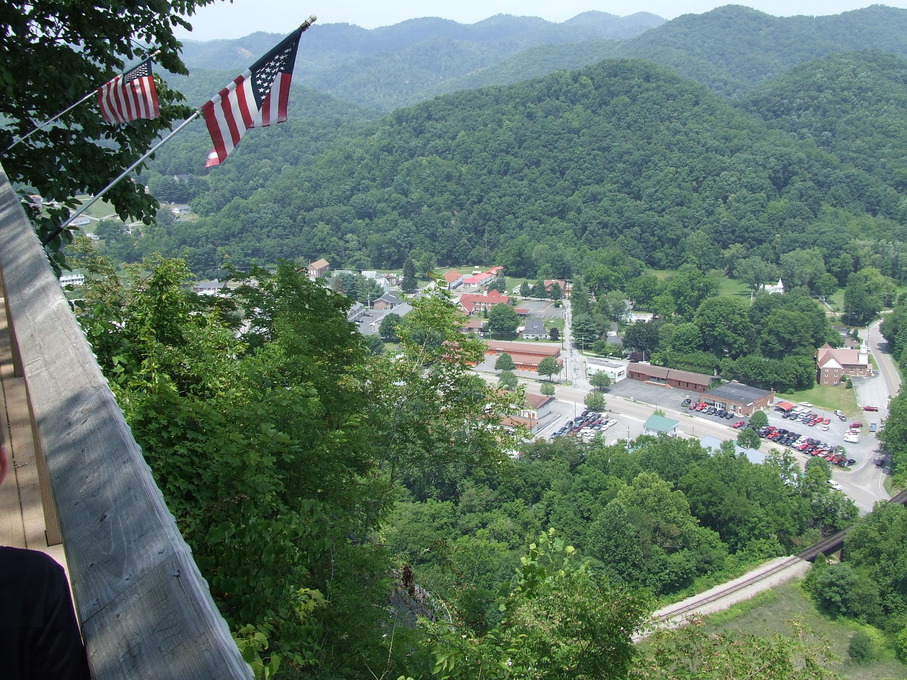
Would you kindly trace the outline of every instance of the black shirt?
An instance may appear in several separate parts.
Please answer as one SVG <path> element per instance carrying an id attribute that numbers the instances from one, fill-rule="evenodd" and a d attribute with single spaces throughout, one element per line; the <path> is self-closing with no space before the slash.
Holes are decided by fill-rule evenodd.
<path id="1" fill-rule="evenodd" d="M 63 568 L 45 553 L 8 547 L 0 547 L 0 677 L 4 680 L 87 680 L 90 676 L 85 652 L 74 612 L 67 579 Z"/>

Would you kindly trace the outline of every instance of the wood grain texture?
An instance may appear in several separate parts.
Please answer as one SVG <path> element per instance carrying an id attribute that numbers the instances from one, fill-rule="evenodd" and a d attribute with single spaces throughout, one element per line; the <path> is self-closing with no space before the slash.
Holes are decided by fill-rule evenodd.
<path id="1" fill-rule="evenodd" d="M 243 662 L 178 529 L 109 388 L 5 176 L 0 167 L 0 260 L 11 329 L 15 338 L 57 506 L 78 613 L 84 629 L 95 680 L 131 678 L 252 678 L 251 669 Z"/>

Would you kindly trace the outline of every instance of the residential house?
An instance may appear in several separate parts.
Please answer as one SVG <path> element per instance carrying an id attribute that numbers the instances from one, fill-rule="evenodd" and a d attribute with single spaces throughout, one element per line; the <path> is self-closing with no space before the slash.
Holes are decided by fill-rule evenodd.
<path id="1" fill-rule="evenodd" d="M 572 290 L 572 284 L 568 281 L 560 279 L 545 279 L 543 282 L 546 292 L 550 293 L 552 286 L 556 283 L 560 287 L 563 297 L 569 297 L 569 295 Z"/>
<path id="2" fill-rule="evenodd" d="M 872 370 L 868 354 L 868 348 L 864 343 L 859 349 L 843 348 L 833 348 L 827 343 L 818 350 L 816 357 L 816 381 L 822 385 L 836 385 L 840 384 L 844 376 L 860 377 L 872 375 Z"/>
<path id="3" fill-rule="evenodd" d="M 472 335 L 482 335 L 486 321 L 482 319 L 477 318 L 475 319 L 466 319 L 461 325 L 461 332 Z"/>
<path id="4" fill-rule="evenodd" d="M 521 425 L 533 433 L 537 432 L 545 420 L 552 416 L 551 405 L 554 401 L 554 397 L 532 394 L 527 394 L 524 403 L 518 406 L 514 403 L 514 409 L 519 408 L 519 414 L 513 413 L 505 418 L 501 423 L 508 429 Z"/>
<path id="5" fill-rule="evenodd" d="M 548 339 L 548 334 L 545 328 L 544 322 L 540 319 L 536 318 L 532 318 L 527 320 L 523 329 L 522 334 L 523 339 L 530 340 L 543 340 Z"/>

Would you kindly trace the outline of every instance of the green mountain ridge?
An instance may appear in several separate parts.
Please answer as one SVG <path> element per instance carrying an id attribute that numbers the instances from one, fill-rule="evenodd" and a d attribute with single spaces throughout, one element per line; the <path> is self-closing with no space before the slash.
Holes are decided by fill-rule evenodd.
<path id="1" fill-rule="evenodd" d="M 521 239 L 572 250 L 614 248 L 655 268 L 675 268 L 691 257 L 721 267 L 723 250 L 738 245 L 773 261 L 785 252 L 816 242 L 831 252 L 846 244 L 850 219 L 869 220 L 877 237 L 901 238 L 903 218 L 900 195 L 882 181 L 844 163 L 809 140 L 798 140 L 731 106 L 702 86 L 642 60 L 609 60 L 578 71 L 556 74 L 518 85 L 461 92 L 398 111 L 304 164 L 286 162 L 295 152 L 287 134 L 248 136 L 242 153 L 230 158 L 229 171 L 210 174 L 210 190 L 192 203 L 204 218 L 189 226 L 178 224 L 149 231 L 149 244 L 165 252 L 186 252 L 195 271 L 212 271 L 226 253 L 235 261 L 273 262 L 280 258 L 327 259 L 359 268 L 398 267 L 413 248 L 431 251 L 441 264 L 495 259 Z"/>

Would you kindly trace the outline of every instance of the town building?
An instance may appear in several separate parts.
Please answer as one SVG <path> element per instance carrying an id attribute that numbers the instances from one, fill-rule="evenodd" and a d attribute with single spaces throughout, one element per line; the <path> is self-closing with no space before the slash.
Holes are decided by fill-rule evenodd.
<path id="1" fill-rule="evenodd" d="M 443 278 L 446 283 L 449 290 L 453 290 L 462 285 L 465 278 L 463 274 L 455 270 L 449 270 L 443 276 Z"/>
<path id="2" fill-rule="evenodd" d="M 610 377 L 612 384 L 628 378 L 628 368 L 629 362 L 613 359 L 608 359 L 593 357 L 586 357 L 586 369 L 587 377 L 591 378 L 595 373 L 604 372 Z"/>
<path id="3" fill-rule="evenodd" d="M 679 421 L 662 416 L 654 414 L 645 421 L 643 428 L 643 434 L 656 436 L 661 435 L 676 437 L 678 432 Z"/>
<path id="4" fill-rule="evenodd" d="M 774 392 L 752 387 L 732 380 L 708 391 L 702 396 L 702 400 L 709 404 L 742 416 L 748 416 L 755 412 L 772 406 L 774 401 Z"/>
<path id="5" fill-rule="evenodd" d="M 330 268 L 329 262 L 326 259 L 322 258 L 310 264 L 309 263 L 307 270 L 309 279 L 313 280 L 313 281 L 324 277 L 328 272 Z"/>
<path id="6" fill-rule="evenodd" d="M 510 304 L 510 297 L 501 293 L 495 288 L 484 293 L 465 293 L 459 296 L 458 302 L 468 315 L 478 312 L 489 311 L 498 304 Z"/>
<path id="7" fill-rule="evenodd" d="M 833 348 L 827 343 L 818 350 L 816 357 L 816 381 L 821 385 L 836 385 L 840 384 L 844 376 L 860 377 L 872 375 L 872 370 L 868 354 L 868 347 L 863 343 L 859 349 L 843 348 Z"/>
<path id="8" fill-rule="evenodd" d="M 493 282 L 497 277 L 499 272 L 503 271 L 503 267 L 499 266 L 495 266 L 485 272 L 476 272 L 472 275 L 463 279 L 463 285 L 469 287 L 479 287 Z"/>
<path id="9" fill-rule="evenodd" d="M 627 365 L 628 377 L 649 383 L 699 393 L 707 391 L 715 377 L 697 373 L 653 365 L 636 361 Z"/>
<path id="10" fill-rule="evenodd" d="M 486 340 L 486 356 L 499 356 L 505 353 L 509 354 L 516 365 L 517 370 L 537 371 L 539 365 L 544 358 L 549 357 L 555 358 L 560 366 L 562 362 L 559 358 L 561 350 L 560 345 L 536 342 L 529 343 L 508 341 Z"/>
<path id="11" fill-rule="evenodd" d="M 391 293 L 386 293 L 373 301 L 372 308 L 376 310 L 391 310 L 403 303 L 403 301 Z"/>
<path id="12" fill-rule="evenodd" d="M 777 284 L 763 284 L 760 288 L 761 291 L 764 291 L 770 294 L 784 294 L 784 285 L 782 279 L 779 278 Z"/>

